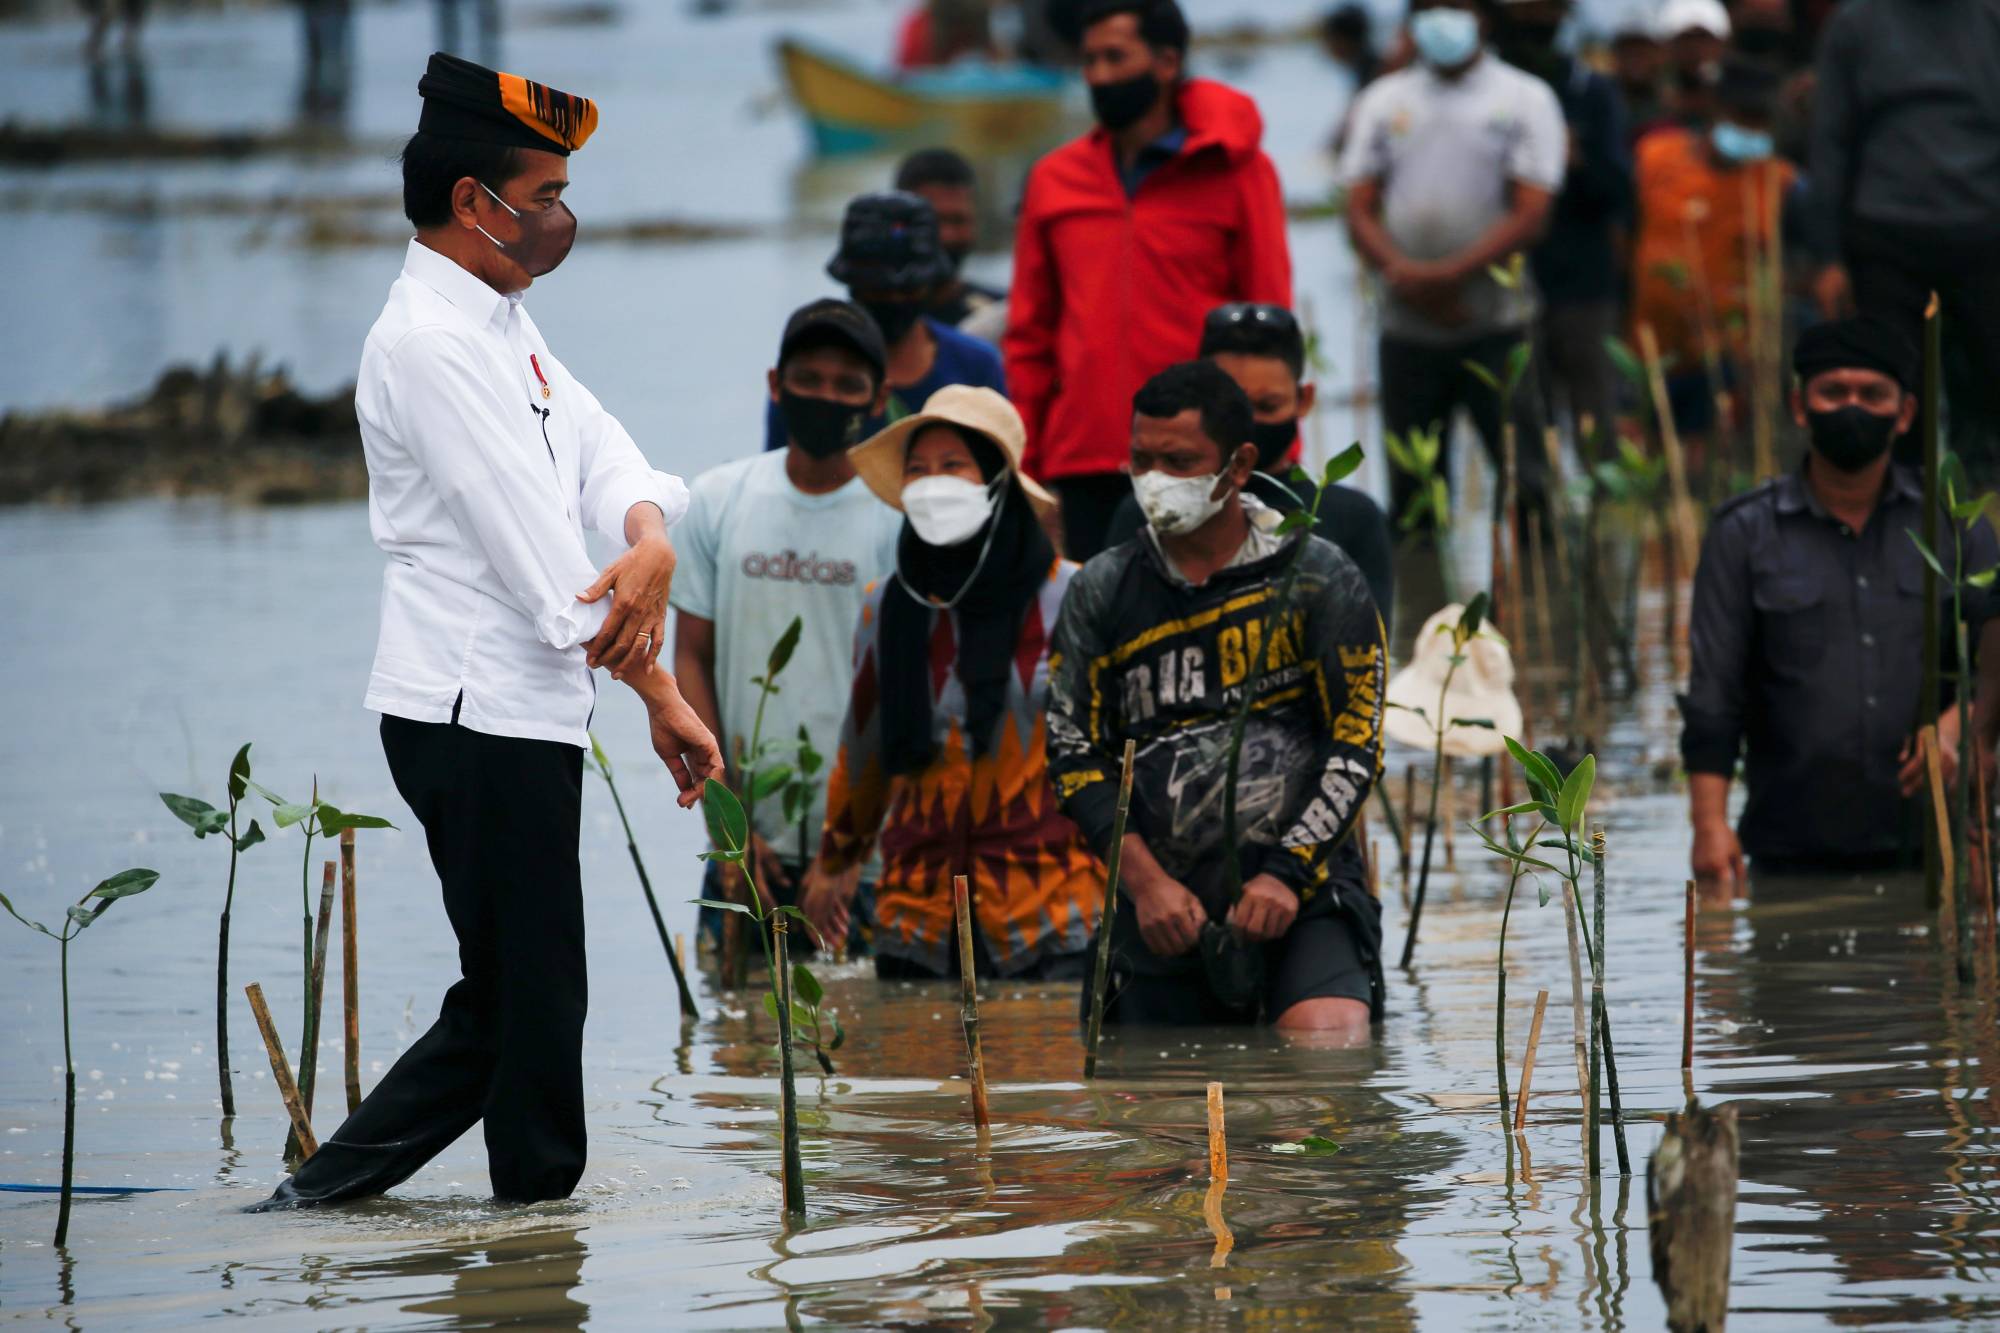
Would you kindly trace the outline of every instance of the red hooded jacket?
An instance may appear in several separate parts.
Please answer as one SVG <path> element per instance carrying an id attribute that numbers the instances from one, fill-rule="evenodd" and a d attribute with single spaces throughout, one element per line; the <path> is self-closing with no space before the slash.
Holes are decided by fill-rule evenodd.
<path id="1" fill-rule="evenodd" d="M 1212 307 L 1235 300 L 1291 304 L 1291 274 L 1284 204 L 1276 170 L 1260 148 L 1263 121 L 1251 98 L 1209 80 L 1189 80 L 1181 86 L 1176 107 L 1188 137 L 1182 151 L 1147 175 L 1129 199 L 1120 178 L 1110 137 L 1101 127 L 1043 157 L 1028 176 L 1018 228 L 1008 324 L 1003 343 L 1007 384 L 1027 427 L 1026 471 L 1041 480 L 1116 472 L 1129 456 L 1132 397 L 1152 374 L 1198 353 L 1202 320 Z"/>

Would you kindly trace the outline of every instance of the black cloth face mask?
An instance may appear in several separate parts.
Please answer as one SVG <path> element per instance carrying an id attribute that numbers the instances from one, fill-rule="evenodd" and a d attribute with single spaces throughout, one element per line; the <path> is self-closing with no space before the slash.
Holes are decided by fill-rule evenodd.
<path id="1" fill-rule="evenodd" d="M 1153 108 L 1160 96 L 1160 83 L 1152 73 L 1147 72 L 1122 81 L 1091 86 L 1089 91 L 1094 114 L 1104 128 L 1115 133 L 1134 124 Z"/>
<path id="2" fill-rule="evenodd" d="M 854 406 L 826 399 L 800 395 L 781 388 L 779 404 L 780 415 L 789 436 L 806 454 L 816 459 L 826 458 L 859 443 L 863 436 L 863 427 L 869 411 L 868 406 Z"/>
<path id="3" fill-rule="evenodd" d="M 891 301 L 887 302 L 858 302 L 876 322 L 886 344 L 893 345 L 901 340 L 914 326 L 925 310 L 923 304 L 913 301 Z"/>
<path id="4" fill-rule="evenodd" d="M 1858 472 L 1878 460 L 1889 448 L 1895 432 L 1897 417 L 1875 413 L 1857 405 L 1849 405 L 1832 411 L 1808 411 L 1807 416 L 1813 451 L 1835 468 L 1845 472 Z"/>
<path id="5" fill-rule="evenodd" d="M 559 266 L 571 250 L 577 233 L 577 219 L 567 205 L 559 200 L 548 209 L 516 210 L 483 182 L 482 186 L 498 205 L 514 217 L 522 234 L 512 242 L 502 242 L 480 227 L 480 231 L 504 254 L 519 265 L 532 278 L 542 277 Z"/>
<path id="6" fill-rule="evenodd" d="M 1299 427 L 1297 419 L 1274 422 L 1252 422 L 1250 440 L 1257 450 L 1256 470 L 1275 476 L 1298 438 Z"/>

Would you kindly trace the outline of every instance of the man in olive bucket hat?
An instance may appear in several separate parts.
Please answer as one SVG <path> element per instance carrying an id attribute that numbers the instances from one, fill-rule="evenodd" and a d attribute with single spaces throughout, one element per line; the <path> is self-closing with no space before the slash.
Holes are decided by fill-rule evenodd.
<path id="1" fill-rule="evenodd" d="M 460 971 L 434 1024 L 399 1058 L 359 1107 L 261 1208 L 328 1204 L 374 1195 L 398 1185 L 483 1119 L 493 1194 L 508 1203 L 568 1197 L 584 1169 L 586 1149 L 581 1058 L 586 999 L 583 910 L 578 856 L 582 763 L 597 688 L 590 668 L 602 664 L 646 701 L 653 744 L 691 807 L 705 778 L 723 771 L 716 743 L 656 661 L 675 556 L 666 531 L 688 506 L 681 480 L 653 470 L 623 428 L 548 349 L 520 296 L 566 257 L 577 223 L 564 201 L 568 155 L 590 137 L 599 115 L 593 102 L 438 53 L 420 83 L 423 117 L 402 158 L 405 211 L 418 231 L 363 350 L 355 398 L 370 480 L 370 527 L 387 557 L 378 648 L 365 705 L 378 713 L 390 773 L 425 834 L 457 943 Z M 600 573 L 585 550 L 586 526 L 627 547 Z"/>

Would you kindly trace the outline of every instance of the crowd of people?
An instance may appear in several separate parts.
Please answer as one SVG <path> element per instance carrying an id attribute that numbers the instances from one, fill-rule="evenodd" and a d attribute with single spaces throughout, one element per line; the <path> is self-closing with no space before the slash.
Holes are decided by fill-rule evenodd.
<path id="1" fill-rule="evenodd" d="M 390 558 L 371 705 L 398 785 L 427 830 L 465 968 L 439 1021 L 272 1203 L 330 1202 L 387 1189 L 483 1109 L 499 1192 L 528 1199 L 566 1195 L 581 1168 L 580 1047 L 584 987 L 576 845 L 580 752 L 597 664 L 637 692 L 686 805 L 710 777 L 748 786 L 757 736 L 835 751 L 812 805 L 758 802 L 746 858 L 759 892 L 802 910 L 822 948 L 868 951 L 883 978 L 956 976 L 952 880 L 971 882 L 976 971 L 1009 979 L 1083 976 L 1128 780 L 1106 1021 L 1139 1024 L 1259 1023 L 1364 1044 L 1384 1011 L 1380 911 L 1353 832 L 1381 771 L 1392 580 L 1388 516 L 1366 494 L 1290 475 L 1316 392 L 1294 299 L 1285 203 L 1251 98 L 1187 70 L 1191 32 L 1175 0 L 1082 0 L 1069 26 L 1098 125 L 1035 164 L 1020 197 L 1010 288 L 986 289 L 961 272 L 977 222 L 975 172 L 947 148 L 913 154 L 886 188 L 850 202 L 826 273 L 848 293 L 805 302 L 784 321 L 768 376 L 765 444 L 691 482 L 660 474 L 542 341 L 520 297 L 568 254 L 567 159 L 596 128 L 595 103 L 439 53 L 421 84 L 425 115 L 403 158 L 405 207 L 418 232 L 365 353 L 358 393 L 376 540 Z M 1880 204 L 1866 164 L 1908 109 L 1865 41 L 1873 15 L 1911 0 L 1851 0 L 1828 18 L 1814 87 L 1781 61 L 1811 46 L 1797 7 L 1668 0 L 1647 34 L 1621 33 L 1609 76 L 1558 50 L 1565 0 L 1413 0 L 1407 25 L 1379 52 L 1348 14 L 1328 31 L 1369 74 L 1341 134 L 1350 234 L 1384 289 L 1379 373 L 1386 429 L 1448 433 L 1459 409 L 1497 451 L 1501 401 L 1480 387 L 1530 344 L 1547 382 L 1508 404 L 1529 439 L 1561 414 L 1581 450 L 1624 414 L 1603 341 L 1633 319 L 1657 323 L 1679 384 L 1673 408 L 1698 435 L 1744 347 L 1737 243 L 1816 185 L 1776 158 L 1783 114 L 1856 63 L 1836 128 L 1808 114 L 1813 156 L 1846 153 L 1848 194 L 1831 204 L 1840 241 L 1813 285 L 1828 301 L 1897 302 L 1940 270 L 1926 253 L 1888 280 L 1869 265 L 1890 236 L 1964 225 L 1989 189 L 1928 181 Z M 1811 442 L 1802 468 L 1723 507 L 1697 575 L 1685 752 L 1694 790 L 1697 866 L 1715 873 L 1903 852 L 1884 827 L 1907 812 L 1926 580 L 1902 533 L 1923 499 L 1889 452 L 1918 416 L 1909 311 L 1885 304 L 1799 336 L 1793 412 Z M 1977 352 L 1976 278 L 1953 270 L 1946 325 Z M 1918 111 L 1939 133 L 1992 115 L 1965 60 L 1956 115 Z M 1740 845 L 1727 823 L 1727 785 L 1746 751 L 1750 798 Z M 586 525 L 628 547 L 600 574 L 583 554 Z M 782 690 L 760 678 L 768 653 L 799 626 Z M 1953 574 L 1990 565 L 1991 535 L 1954 545 Z M 738 865 L 711 861 L 711 899 L 750 891 Z M 1977 153 L 1930 143 L 1932 169 L 1978 169 Z M 1533 506 L 1546 481 L 1523 449 L 1520 496 Z M 655 665 L 673 606 L 671 672 Z"/>

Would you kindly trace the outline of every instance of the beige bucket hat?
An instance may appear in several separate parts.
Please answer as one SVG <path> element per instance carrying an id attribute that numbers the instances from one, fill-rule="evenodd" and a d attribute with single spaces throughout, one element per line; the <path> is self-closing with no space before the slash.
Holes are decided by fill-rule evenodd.
<path id="1" fill-rule="evenodd" d="M 918 413 L 902 418 L 874 436 L 850 449 L 848 454 L 859 476 L 883 502 L 900 511 L 904 468 L 909 443 L 919 431 L 931 424 L 949 424 L 978 433 L 996 445 L 1037 514 L 1046 522 L 1057 512 L 1057 501 L 1046 489 L 1022 471 L 1026 429 L 1017 410 L 1005 396 L 989 388 L 953 384 L 936 391 Z"/>
<path id="2" fill-rule="evenodd" d="M 1523 713 L 1512 688 L 1515 674 L 1507 641 L 1485 624 L 1464 649 L 1466 660 L 1451 677 L 1450 690 L 1444 694 L 1444 753 L 1456 757 L 1480 757 L 1504 753 L 1506 737 L 1521 734 Z M 1452 653 L 1451 629 L 1459 623 L 1464 608 L 1452 603 L 1428 617 L 1415 641 L 1412 661 L 1392 677 L 1387 687 L 1384 732 L 1392 740 L 1428 751 L 1437 747 L 1440 690 L 1444 688 Z M 1449 727 L 1454 719 L 1491 721 L 1492 727 Z"/>

